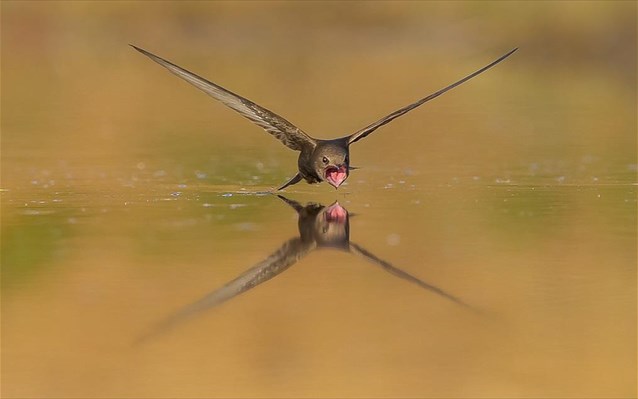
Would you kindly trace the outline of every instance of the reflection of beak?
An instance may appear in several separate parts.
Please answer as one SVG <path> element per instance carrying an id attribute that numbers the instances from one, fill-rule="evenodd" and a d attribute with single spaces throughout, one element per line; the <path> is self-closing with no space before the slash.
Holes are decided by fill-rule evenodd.
<path id="1" fill-rule="evenodd" d="M 347 179 L 348 175 L 348 167 L 345 165 L 337 166 L 330 166 L 325 169 L 325 178 L 333 187 L 337 188 Z"/>
<path id="2" fill-rule="evenodd" d="M 324 213 L 326 221 L 331 222 L 336 222 L 340 224 L 344 223 L 348 217 L 348 211 L 344 208 L 337 202 L 325 209 Z"/>

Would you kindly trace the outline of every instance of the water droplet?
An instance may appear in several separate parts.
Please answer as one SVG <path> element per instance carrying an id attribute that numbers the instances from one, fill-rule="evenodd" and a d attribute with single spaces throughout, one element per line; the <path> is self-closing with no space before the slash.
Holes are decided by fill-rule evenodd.
<path id="1" fill-rule="evenodd" d="M 387 244 L 391 246 L 396 246 L 400 244 L 400 235 L 396 234 L 397 233 L 392 233 L 387 236 L 386 239 Z"/>
<path id="2" fill-rule="evenodd" d="M 198 179 L 203 179 L 207 178 L 207 174 L 204 172 L 198 170 L 194 172 L 196 173 L 195 174 Z"/>

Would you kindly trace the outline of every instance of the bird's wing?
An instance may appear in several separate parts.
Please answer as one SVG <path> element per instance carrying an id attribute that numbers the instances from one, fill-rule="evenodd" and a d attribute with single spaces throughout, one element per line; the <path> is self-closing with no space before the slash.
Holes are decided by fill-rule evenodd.
<path id="1" fill-rule="evenodd" d="M 298 173 L 289 180 L 274 191 L 280 191 L 284 189 L 289 186 L 296 184 L 302 180 L 302 177 L 300 173 Z"/>
<path id="2" fill-rule="evenodd" d="M 386 271 L 400 278 L 415 284 L 427 290 L 435 293 L 464 307 L 473 308 L 458 298 L 435 286 L 427 283 L 394 266 L 387 262 L 377 257 L 363 248 L 356 244 L 351 242 L 349 248 L 351 252 L 364 258 L 374 264 L 381 267 Z"/>
<path id="3" fill-rule="evenodd" d="M 478 75 L 499 63 L 508 57 L 518 49 L 515 48 L 491 63 L 475 72 L 452 84 L 444 88 L 394 112 L 369 125 L 362 129 L 347 137 L 348 144 L 351 144 L 365 137 L 380 127 L 403 115 L 412 110 L 429 101 L 454 88 Z"/>
<path id="4" fill-rule="evenodd" d="M 285 119 L 269 110 L 258 105 L 247 99 L 236 94 L 164 59 L 136 46 L 130 45 L 135 49 L 164 67 L 171 72 L 232 109 L 261 127 L 278 139 L 285 145 L 291 149 L 299 151 L 308 146 L 315 147 L 315 140 Z"/>
<path id="5" fill-rule="evenodd" d="M 178 323 L 203 311 L 214 307 L 243 293 L 280 274 L 297 262 L 314 248 L 314 243 L 303 243 L 299 237 L 287 241 L 275 252 L 268 257 L 223 286 L 217 289 L 191 304 L 186 306 L 160 323 L 149 333 L 141 337 L 138 342 L 144 341 L 153 336 L 172 327 Z"/>

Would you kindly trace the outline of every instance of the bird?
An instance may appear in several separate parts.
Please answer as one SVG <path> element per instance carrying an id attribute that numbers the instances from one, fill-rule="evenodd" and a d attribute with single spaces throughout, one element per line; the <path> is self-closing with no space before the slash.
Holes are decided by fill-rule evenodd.
<path id="1" fill-rule="evenodd" d="M 149 332 L 139 337 L 136 342 L 140 343 L 193 317 L 218 306 L 278 276 L 316 250 L 325 249 L 335 250 L 355 255 L 391 274 L 420 288 L 475 313 L 480 314 L 480 310 L 441 288 L 425 281 L 376 256 L 366 249 L 350 240 L 350 217 L 354 217 L 337 200 L 328 206 L 312 202 L 305 205 L 277 193 L 278 198 L 295 210 L 297 214 L 298 236 L 287 240 L 275 251 L 234 279 L 206 294 L 198 300 L 182 308 L 155 325 Z"/>
<path id="2" fill-rule="evenodd" d="M 333 139 L 319 139 L 312 137 L 284 118 L 258 104 L 152 53 L 134 45 L 130 44 L 133 48 L 165 68 L 170 72 L 232 109 L 262 128 L 292 150 L 300 152 L 298 159 L 298 172 L 289 180 L 274 191 L 280 191 L 303 180 L 310 184 L 326 181 L 336 189 L 343 184 L 354 167 L 350 166 L 349 146 L 366 137 L 374 131 L 401 116 L 484 72 L 512 55 L 519 48 L 514 48 L 486 66 L 445 87 L 387 115 L 373 123 L 349 135 Z"/>

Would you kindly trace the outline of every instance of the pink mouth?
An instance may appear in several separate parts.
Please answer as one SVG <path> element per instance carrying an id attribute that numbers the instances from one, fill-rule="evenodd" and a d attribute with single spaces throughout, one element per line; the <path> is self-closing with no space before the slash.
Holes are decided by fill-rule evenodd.
<path id="1" fill-rule="evenodd" d="M 340 206 L 339 202 L 335 202 L 334 204 L 329 207 L 325 210 L 326 220 L 330 222 L 334 221 L 341 224 L 345 222 L 348 217 L 348 213 L 346 209 Z"/>
<path id="2" fill-rule="evenodd" d="M 339 167 L 328 167 L 325 172 L 325 177 L 329 184 L 337 188 L 346 180 L 348 176 L 348 172 L 347 167 L 343 165 Z"/>

